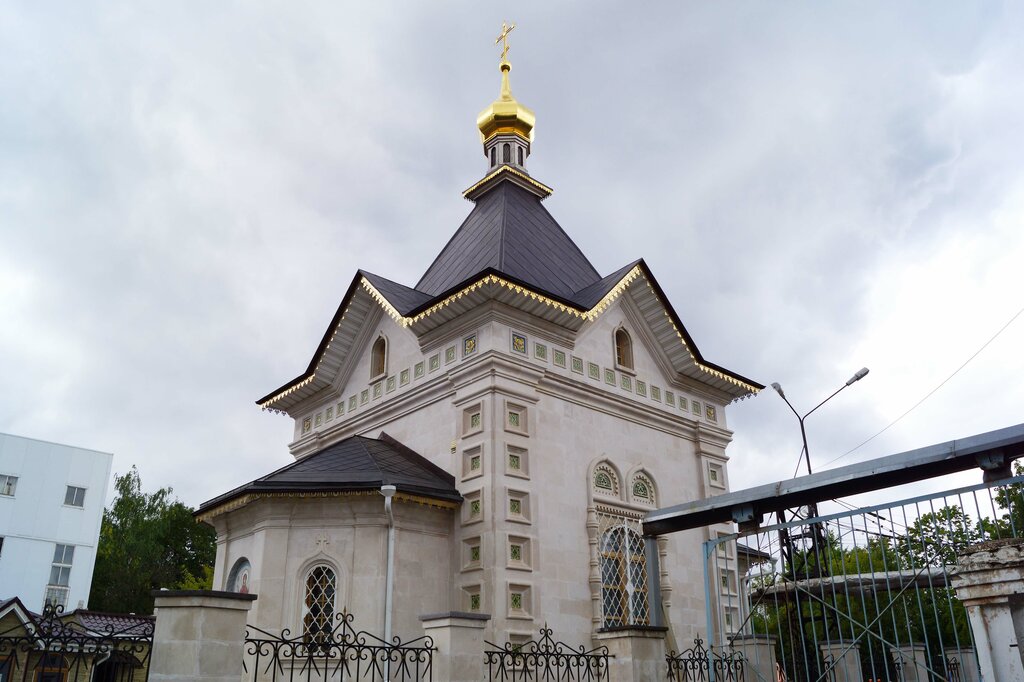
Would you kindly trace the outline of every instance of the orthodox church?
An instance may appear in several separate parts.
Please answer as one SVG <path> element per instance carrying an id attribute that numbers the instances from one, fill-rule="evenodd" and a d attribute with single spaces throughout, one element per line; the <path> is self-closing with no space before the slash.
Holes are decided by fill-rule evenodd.
<path id="1" fill-rule="evenodd" d="M 489 616 L 484 637 L 493 642 L 526 641 L 546 624 L 565 642 L 585 643 L 610 630 L 659 626 L 680 642 L 702 631 L 705 616 L 701 542 L 727 526 L 660 537 L 646 554 L 639 522 L 652 509 L 718 494 L 728 490 L 726 406 L 764 387 L 703 357 L 643 259 L 608 274 L 601 275 L 542 203 L 553 191 L 528 172 L 536 116 L 511 95 L 507 42 L 502 56 L 500 96 L 477 116 L 487 172 L 462 194 L 474 208 L 413 287 L 363 271 L 357 272 L 304 372 L 257 401 L 259 407 L 294 419 L 293 463 L 202 504 L 196 517 L 216 527 L 218 538 L 214 588 L 259 594 L 248 621 L 264 630 L 317 633 L 346 609 L 360 629 L 408 638 L 422 636 L 421 615 L 456 612 Z"/>

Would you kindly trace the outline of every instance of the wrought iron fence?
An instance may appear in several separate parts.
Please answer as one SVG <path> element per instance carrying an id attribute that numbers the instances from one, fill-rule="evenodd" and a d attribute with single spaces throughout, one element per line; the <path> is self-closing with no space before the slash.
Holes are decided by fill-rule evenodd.
<path id="1" fill-rule="evenodd" d="M 276 635 L 251 625 L 247 627 L 244 666 L 246 677 L 254 681 L 333 680 L 339 682 L 393 682 L 415 682 L 432 680 L 432 666 L 435 647 L 431 638 L 427 636 L 403 642 L 396 636 L 389 642 L 363 631 L 356 631 L 353 626 L 354 615 L 344 612 L 335 614 L 331 628 L 292 637 L 288 628 Z"/>
<path id="2" fill-rule="evenodd" d="M 819 504 L 819 510 L 832 512 L 806 518 L 806 512 L 788 521 L 711 539 L 705 545 L 709 643 L 713 652 L 742 652 L 747 680 L 800 682 L 883 680 L 887 682 L 927 680 L 979 681 L 980 675 L 967 613 L 949 582 L 958 554 L 967 546 L 990 540 L 1020 536 L 1024 520 L 1024 475 L 1009 479 L 914 497 L 890 503 L 856 508 L 838 501 Z"/>
<path id="3" fill-rule="evenodd" d="M 540 629 L 540 639 L 519 643 L 507 642 L 504 646 L 486 642 L 492 648 L 485 650 L 486 679 L 491 681 L 572 682 L 609 682 L 609 655 L 607 647 L 603 646 L 588 650 L 581 644 L 578 649 L 553 639 L 552 630 L 546 627 Z"/>
<path id="4" fill-rule="evenodd" d="M 0 633 L 0 681 L 61 680 L 67 682 L 144 682 L 148 679 L 154 627 L 153 620 L 135 620 L 119 627 L 115 620 L 97 628 L 87 629 L 64 614 L 62 606 L 48 604 L 41 615 L 26 613 L 27 622 L 20 620 Z"/>
<path id="5" fill-rule="evenodd" d="M 680 653 L 669 652 L 666 657 L 668 668 L 668 680 L 676 682 L 704 682 L 712 680 L 719 682 L 744 682 L 744 658 L 741 652 L 718 654 L 711 652 L 703 646 L 703 639 L 696 638 L 693 647 Z"/>

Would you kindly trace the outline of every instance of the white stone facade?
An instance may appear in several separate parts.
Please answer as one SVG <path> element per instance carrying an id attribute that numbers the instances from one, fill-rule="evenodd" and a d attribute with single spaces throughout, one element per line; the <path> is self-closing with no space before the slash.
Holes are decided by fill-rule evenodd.
<path id="1" fill-rule="evenodd" d="M 531 637 L 546 622 L 563 641 L 585 643 L 603 626 L 600 566 L 600 522 L 610 514 L 636 520 L 652 509 L 727 491 L 726 448 L 731 439 L 724 407 L 736 396 L 678 373 L 664 351 L 664 339 L 651 330 L 640 306 L 650 307 L 650 286 L 639 276 L 598 317 L 573 330 L 493 300 L 419 337 L 379 308 L 366 321 L 332 385 L 287 411 L 295 420 L 295 439 L 289 447 L 298 459 L 352 435 L 376 437 L 383 431 L 455 476 L 464 503 L 454 511 L 402 499 L 396 501 L 395 633 L 405 638 L 422 635 L 419 615 L 450 611 L 490 613 L 484 637 L 491 641 Z M 338 571 L 337 607 L 354 612 L 358 628 L 380 632 L 383 621 L 386 520 L 381 496 L 342 494 L 324 497 L 261 499 L 214 517 L 219 539 L 214 589 L 232 589 L 226 582 L 235 562 L 245 557 L 252 565 L 251 591 L 259 594 L 249 621 L 265 629 L 300 631 L 303 580 L 309 566 L 324 562 Z M 684 643 L 703 631 L 705 617 L 701 545 L 708 530 L 685 532 L 660 540 L 661 584 L 674 638 Z M 371 347 L 380 336 L 388 342 L 385 377 L 371 382 Z M 632 342 L 632 369 L 616 364 L 614 333 L 625 328 Z M 614 474 L 614 489 L 594 486 L 597 469 Z M 637 482 L 647 487 L 647 498 L 635 496 Z"/>

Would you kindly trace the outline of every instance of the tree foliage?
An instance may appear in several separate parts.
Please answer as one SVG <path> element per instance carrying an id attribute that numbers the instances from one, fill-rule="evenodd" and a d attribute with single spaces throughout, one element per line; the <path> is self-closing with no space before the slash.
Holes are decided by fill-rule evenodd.
<path id="1" fill-rule="evenodd" d="M 190 508 L 172 496 L 172 488 L 161 488 L 152 493 L 143 493 L 137 468 L 122 475 L 115 475 L 114 483 L 116 496 L 111 506 L 104 510 L 90 599 L 90 608 L 103 611 L 148 614 L 153 610 L 152 590 L 161 588 L 184 589 L 207 588 L 215 555 L 216 532 L 208 526 L 195 521 Z"/>

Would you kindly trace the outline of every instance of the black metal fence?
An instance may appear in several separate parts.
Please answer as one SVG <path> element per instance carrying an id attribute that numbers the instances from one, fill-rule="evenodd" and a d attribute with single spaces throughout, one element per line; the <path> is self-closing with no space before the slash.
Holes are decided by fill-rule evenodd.
<path id="1" fill-rule="evenodd" d="M 693 647 L 680 653 L 669 652 L 666 657 L 668 668 L 668 680 L 676 682 L 703 682 L 711 680 L 718 682 L 744 682 L 744 660 L 740 653 L 720 654 L 713 653 L 703 646 L 703 639 L 696 638 Z"/>
<path id="2" fill-rule="evenodd" d="M 589 650 L 581 644 L 578 649 L 553 639 L 551 629 L 545 627 L 540 630 L 540 639 L 519 643 L 509 642 L 502 646 L 489 642 L 485 643 L 492 648 L 484 651 L 486 679 L 491 681 L 554 682 L 610 682 L 608 647 L 602 646 Z"/>
<path id="3" fill-rule="evenodd" d="M 41 616 L 25 612 L 26 622 L 20 619 L 0 633 L 0 678 L 3 682 L 57 680 L 68 682 L 144 682 L 148 679 L 154 627 L 153 621 L 135 621 L 120 628 L 114 624 L 108 624 L 98 629 L 86 629 L 63 614 L 63 606 L 46 605 Z"/>
<path id="4" fill-rule="evenodd" d="M 302 681 L 323 680 L 359 682 L 406 682 L 431 681 L 434 645 L 429 635 L 404 642 L 397 636 L 388 642 L 364 631 L 356 631 L 353 626 L 354 614 L 343 612 L 334 616 L 333 628 L 292 637 L 288 628 L 277 635 L 249 625 L 246 633 L 244 667 L 246 678 L 255 681 Z"/>

